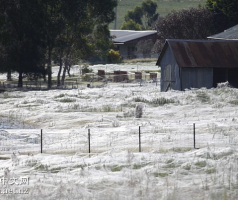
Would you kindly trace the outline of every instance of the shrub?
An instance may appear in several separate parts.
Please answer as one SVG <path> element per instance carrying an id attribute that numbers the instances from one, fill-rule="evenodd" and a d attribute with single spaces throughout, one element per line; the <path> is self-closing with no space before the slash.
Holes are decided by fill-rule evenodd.
<path id="1" fill-rule="evenodd" d="M 167 99 L 163 97 L 159 97 L 161 98 L 157 98 L 153 99 L 150 101 L 148 103 L 154 106 L 162 106 L 166 104 L 175 103 L 175 100 L 171 99 Z"/>
<path id="2" fill-rule="evenodd" d="M 93 70 L 88 68 L 90 67 L 89 66 L 85 64 L 84 64 L 82 68 L 82 74 L 89 73 L 93 72 Z"/>
<path id="3" fill-rule="evenodd" d="M 196 94 L 197 99 L 201 101 L 203 103 L 209 102 L 210 100 L 210 98 L 208 94 L 207 93 L 198 91 Z"/>
<path id="4" fill-rule="evenodd" d="M 67 103 L 76 102 L 76 99 L 68 98 L 65 98 L 58 100 L 62 103 Z"/>
<path id="5" fill-rule="evenodd" d="M 119 52 L 120 51 L 116 51 L 112 49 L 108 52 L 108 62 L 111 63 L 118 63 L 122 61 L 122 58 Z"/>
<path id="6" fill-rule="evenodd" d="M 138 104 L 136 107 L 135 112 L 135 117 L 138 118 L 142 118 L 143 112 L 143 105 L 142 104 Z"/>

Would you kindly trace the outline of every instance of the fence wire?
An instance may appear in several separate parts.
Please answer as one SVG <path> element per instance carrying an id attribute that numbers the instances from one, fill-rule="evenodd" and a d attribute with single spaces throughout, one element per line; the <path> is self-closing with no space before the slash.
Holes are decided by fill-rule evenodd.
<path id="1" fill-rule="evenodd" d="M 41 152 L 49 154 L 86 154 L 90 152 L 92 154 L 97 154 L 113 150 L 126 150 L 132 152 L 139 152 L 139 145 L 141 145 L 141 152 L 166 152 L 170 151 L 181 152 L 189 151 L 195 147 L 196 149 L 203 148 L 216 148 L 223 147 L 236 148 L 238 143 L 238 137 L 236 131 L 226 128 L 212 127 L 208 124 L 199 124 L 194 130 L 193 125 L 194 124 L 181 126 L 176 124 L 168 126 L 163 125 L 159 126 L 144 126 L 140 127 L 141 132 L 139 141 L 139 127 L 92 128 L 90 130 L 85 128 L 72 130 L 67 130 L 45 129 L 41 130 L 37 129 L 6 129 L 0 130 L 0 154 L 10 154 L 14 152 L 17 152 L 21 154 L 37 154 Z M 194 137 L 194 131 L 195 133 L 195 140 Z"/>

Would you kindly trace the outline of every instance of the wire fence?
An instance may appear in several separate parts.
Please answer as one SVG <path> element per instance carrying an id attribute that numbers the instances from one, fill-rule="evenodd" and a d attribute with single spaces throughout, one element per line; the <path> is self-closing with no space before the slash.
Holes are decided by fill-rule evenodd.
<path id="1" fill-rule="evenodd" d="M 119 74 L 109 73 L 105 75 L 100 75 L 93 73 L 89 73 L 84 76 L 85 77 L 73 78 L 69 81 L 65 81 L 63 85 L 58 85 L 57 81 L 52 81 L 51 89 L 78 89 L 82 87 L 103 87 L 109 84 L 114 83 L 120 84 L 120 83 L 124 85 L 126 84 L 130 85 L 131 84 L 135 84 L 140 86 L 144 85 L 148 83 L 154 83 L 158 85 L 160 80 L 157 75 L 157 73 L 148 73 L 140 74 L 138 77 L 138 74 L 134 73 Z M 39 80 L 40 81 L 24 81 L 23 84 L 22 88 L 19 88 L 18 87 L 18 84 L 15 82 L 0 81 L 0 92 L 9 89 L 16 89 L 16 88 L 20 89 L 31 90 L 47 90 L 48 88 L 47 82 Z"/>
<path id="2" fill-rule="evenodd" d="M 132 152 L 149 152 L 153 151 L 158 153 L 171 151 L 180 152 L 188 151 L 195 148 L 197 149 L 206 147 L 207 148 L 218 148 L 223 147 L 236 148 L 238 143 L 238 134 L 229 128 L 219 127 L 213 124 L 200 124 L 195 127 L 195 124 L 186 125 L 182 126 L 176 123 L 176 126 L 160 125 L 162 126 L 146 126 L 103 128 L 95 128 L 85 129 L 85 128 L 70 130 L 45 129 L 41 130 L 37 129 L 4 129 L 0 130 L 0 154 L 10 154 L 14 152 L 18 152 L 21 154 L 36 154 L 40 153 L 53 154 L 97 154 L 113 150 L 126 150 Z"/>

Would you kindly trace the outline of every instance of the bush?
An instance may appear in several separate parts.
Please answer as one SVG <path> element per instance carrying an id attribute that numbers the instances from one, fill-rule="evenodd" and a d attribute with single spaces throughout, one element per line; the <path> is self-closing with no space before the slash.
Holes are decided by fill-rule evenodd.
<path id="1" fill-rule="evenodd" d="M 138 104 L 136 107 L 135 112 L 135 117 L 138 118 L 142 118 L 143 112 L 143 105 L 142 104 Z"/>
<path id="2" fill-rule="evenodd" d="M 108 54 L 108 62 L 111 63 L 118 63 L 122 61 L 122 58 L 119 52 L 120 51 L 116 51 L 112 49 L 111 49 Z"/>
<path id="3" fill-rule="evenodd" d="M 89 73 L 93 72 L 93 70 L 88 68 L 90 67 L 89 66 L 85 64 L 84 64 L 82 68 L 82 74 Z"/>

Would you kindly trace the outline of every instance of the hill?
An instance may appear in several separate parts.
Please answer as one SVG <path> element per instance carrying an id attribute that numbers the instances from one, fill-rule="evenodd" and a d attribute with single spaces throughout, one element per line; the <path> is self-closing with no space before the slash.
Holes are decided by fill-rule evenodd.
<path id="1" fill-rule="evenodd" d="M 166 15 L 173 10 L 178 10 L 185 9 L 191 7 L 198 7 L 199 5 L 203 5 L 205 4 L 205 0 L 153 0 L 157 2 L 158 7 L 157 8 L 157 12 L 161 15 L 159 16 L 164 16 Z M 117 15 L 117 29 L 121 29 L 120 28 L 124 20 L 124 17 L 127 12 L 127 11 L 132 10 L 137 6 L 140 6 L 143 1 L 144 0 L 132 0 L 128 1 L 124 0 L 118 0 Z M 114 23 L 113 23 L 109 25 L 110 29 L 114 29 Z"/>

